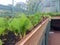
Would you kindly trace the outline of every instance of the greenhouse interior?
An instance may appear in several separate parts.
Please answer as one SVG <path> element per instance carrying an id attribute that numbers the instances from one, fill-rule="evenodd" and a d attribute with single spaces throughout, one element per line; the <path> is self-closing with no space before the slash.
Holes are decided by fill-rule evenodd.
<path id="1" fill-rule="evenodd" d="M 0 45 L 60 45 L 60 0 L 0 0 Z"/>

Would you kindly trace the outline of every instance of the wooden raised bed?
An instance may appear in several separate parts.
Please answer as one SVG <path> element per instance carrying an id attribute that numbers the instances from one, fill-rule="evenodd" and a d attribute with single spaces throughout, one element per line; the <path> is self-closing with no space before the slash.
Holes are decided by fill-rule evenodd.
<path id="1" fill-rule="evenodd" d="M 60 19 L 60 16 L 52 16 L 52 19 Z"/>
<path id="2" fill-rule="evenodd" d="M 28 34 L 22 39 L 14 45 L 39 45 L 40 42 L 40 45 L 41 45 L 42 41 L 42 38 L 44 38 L 45 32 L 47 30 L 45 30 L 49 22 L 49 18 L 48 18 L 40 24 L 35 28 Z"/>

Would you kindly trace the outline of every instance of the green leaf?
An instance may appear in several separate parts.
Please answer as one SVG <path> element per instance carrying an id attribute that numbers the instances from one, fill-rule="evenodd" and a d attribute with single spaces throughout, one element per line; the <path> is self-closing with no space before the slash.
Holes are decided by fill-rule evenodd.
<path id="1" fill-rule="evenodd" d="M 6 29 L 6 18 L 0 17 L 0 35 L 4 33 Z"/>
<path id="2" fill-rule="evenodd" d="M 0 39 L 0 45 L 2 45 L 2 41 Z"/>

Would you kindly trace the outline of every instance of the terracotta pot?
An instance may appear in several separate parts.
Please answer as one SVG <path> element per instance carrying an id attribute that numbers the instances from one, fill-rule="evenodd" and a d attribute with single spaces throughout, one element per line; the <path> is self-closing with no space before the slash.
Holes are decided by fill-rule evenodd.
<path id="1" fill-rule="evenodd" d="M 28 34 L 22 39 L 14 45 L 38 45 L 40 40 L 42 42 L 41 40 L 45 32 L 46 27 L 49 21 L 49 18 L 48 18 L 40 24 L 35 28 Z"/>

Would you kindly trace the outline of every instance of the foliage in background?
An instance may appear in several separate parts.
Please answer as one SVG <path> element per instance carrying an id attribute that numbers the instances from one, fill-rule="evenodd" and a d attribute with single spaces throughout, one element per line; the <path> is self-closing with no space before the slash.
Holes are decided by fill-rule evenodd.
<path id="1" fill-rule="evenodd" d="M 41 20 L 42 19 L 40 13 L 36 13 L 36 14 L 33 15 L 35 16 L 30 16 L 29 18 L 31 22 L 33 25 L 34 26 L 36 26 Z"/>
<path id="2" fill-rule="evenodd" d="M 60 12 L 49 12 L 51 13 L 46 13 L 49 14 L 51 16 L 60 16 Z"/>

